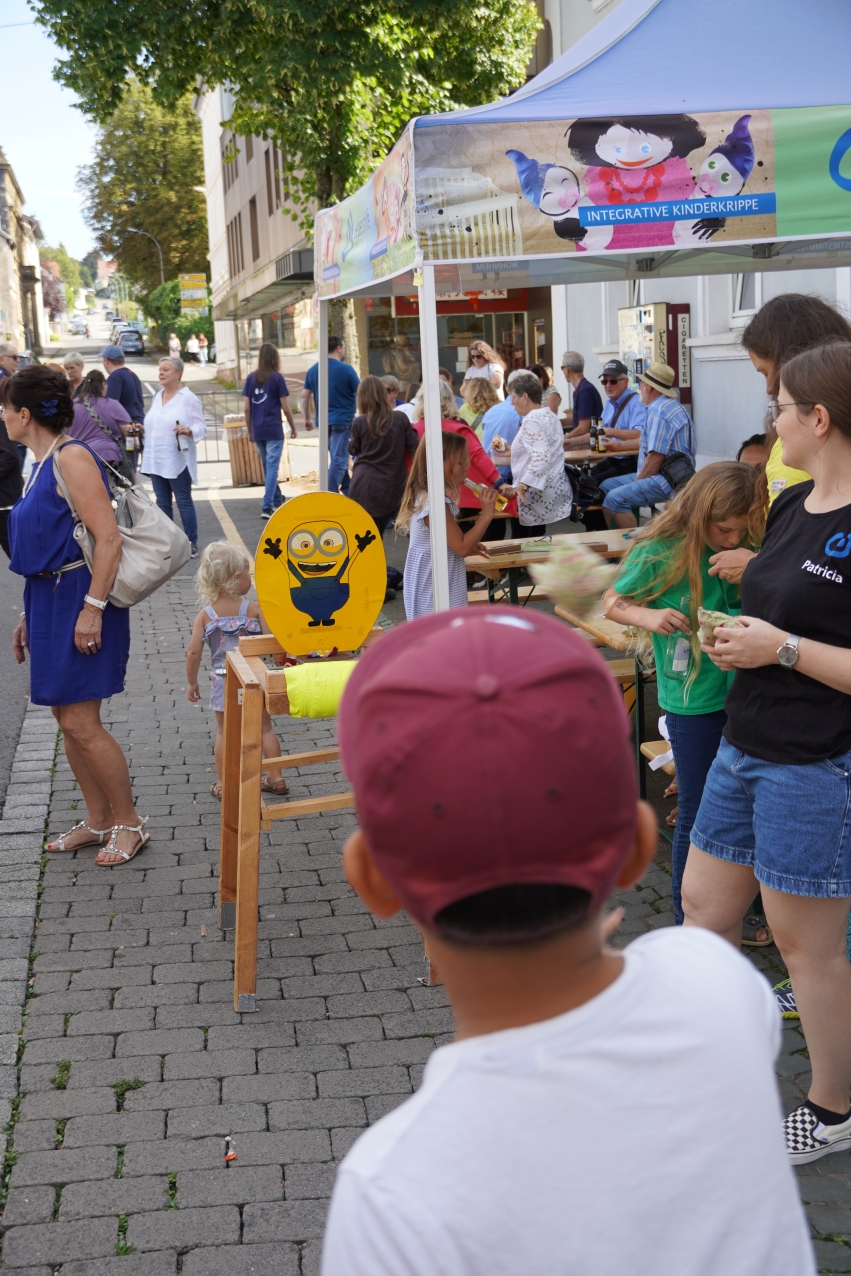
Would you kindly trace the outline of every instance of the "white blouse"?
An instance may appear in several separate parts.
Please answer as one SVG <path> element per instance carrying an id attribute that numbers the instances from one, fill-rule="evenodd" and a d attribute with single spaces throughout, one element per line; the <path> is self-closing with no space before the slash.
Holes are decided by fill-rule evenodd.
<path id="1" fill-rule="evenodd" d="M 494 374 L 500 372 L 504 373 L 504 370 L 500 364 L 489 362 L 480 367 L 473 364 L 465 370 L 464 379 L 470 379 L 485 378 L 493 382 L 493 378 Z M 494 385 L 495 388 L 501 400 L 504 399 L 504 392 L 502 386 Z"/>
<path id="2" fill-rule="evenodd" d="M 512 484 L 526 484 L 525 503 L 518 502 L 520 524 L 530 526 L 555 522 L 569 516 L 573 501 L 572 487 L 565 471 L 564 434 L 558 418 L 546 406 L 535 409 L 523 418 L 520 427 L 511 447 Z"/>
<path id="3" fill-rule="evenodd" d="M 144 420 L 145 429 L 143 454 L 140 468 L 143 473 L 156 475 L 166 478 L 175 478 L 188 466 L 192 481 L 198 482 L 196 444 L 206 436 L 206 424 L 200 399 L 186 387 L 182 387 L 164 406 L 162 400 L 162 390 L 158 391 Z M 192 429 L 192 437 L 184 436 L 189 446 L 185 452 L 179 450 L 174 430 L 177 423 Z"/>

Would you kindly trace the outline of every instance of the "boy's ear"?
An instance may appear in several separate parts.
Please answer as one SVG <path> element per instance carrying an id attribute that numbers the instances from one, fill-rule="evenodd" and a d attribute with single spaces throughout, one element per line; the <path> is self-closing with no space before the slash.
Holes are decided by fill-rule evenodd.
<path id="1" fill-rule="evenodd" d="M 371 913 L 383 918 L 389 918 L 401 909 L 401 903 L 390 885 L 376 864 L 362 832 L 358 829 L 346 841 L 343 851 L 343 867 L 346 878 Z"/>
<path id="2" fill-rule="evenodd" d="M 653 857 L 658 839 L 658 827 L 656 813 L 646 801 L 638 801 L 637 806 L 637 814 L 634 840 L 628 856 L 621 869 L 616 883 L 619 888 L 626 889 L 634 885 L 640 880 Z"/>

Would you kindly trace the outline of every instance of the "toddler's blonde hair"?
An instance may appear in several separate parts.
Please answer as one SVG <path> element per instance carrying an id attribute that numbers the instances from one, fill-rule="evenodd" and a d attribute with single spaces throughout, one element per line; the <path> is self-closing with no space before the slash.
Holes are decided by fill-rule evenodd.
<path id="1" fill-rule="evenodd" d="M 202 553 L 196 580 L 197 595 L 206 606 L 210 604 L 223 593 L 240 598 L 239 577 L 245 569 L 250 567 L 250 558 L 243 549 L 227 541 L 218 541 L 207 545 Z"/>

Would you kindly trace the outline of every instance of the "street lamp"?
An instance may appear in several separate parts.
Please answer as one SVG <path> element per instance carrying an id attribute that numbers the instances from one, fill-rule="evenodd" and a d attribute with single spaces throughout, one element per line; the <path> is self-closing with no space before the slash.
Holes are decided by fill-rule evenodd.
<path id="1" fill-rule="evenodd" d="M 156 245 L 158 249 L 160 264 L 161 280 L 161 284 L 165 283 L 162 251 L 158 240 L 148 232 L 135 228 L 127 228 L 130 233 L 135 233 L 144 235 L 152 240 Z"/>

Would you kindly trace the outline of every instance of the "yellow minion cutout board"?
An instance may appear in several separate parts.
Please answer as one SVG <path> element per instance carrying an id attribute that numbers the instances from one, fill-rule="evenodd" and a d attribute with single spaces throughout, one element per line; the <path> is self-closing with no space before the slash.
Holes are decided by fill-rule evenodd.
<path id="1" fill-rule="evenodd" d="M 256 554 L 255 577 L 259 604 L 276 640 L 292 655 L 357 650 L 375 624 L 386 594 L 386 559 L 375 522 L 358 503 L 336 493 L 310 493 L 287 501 L 268 521 Z"/>

